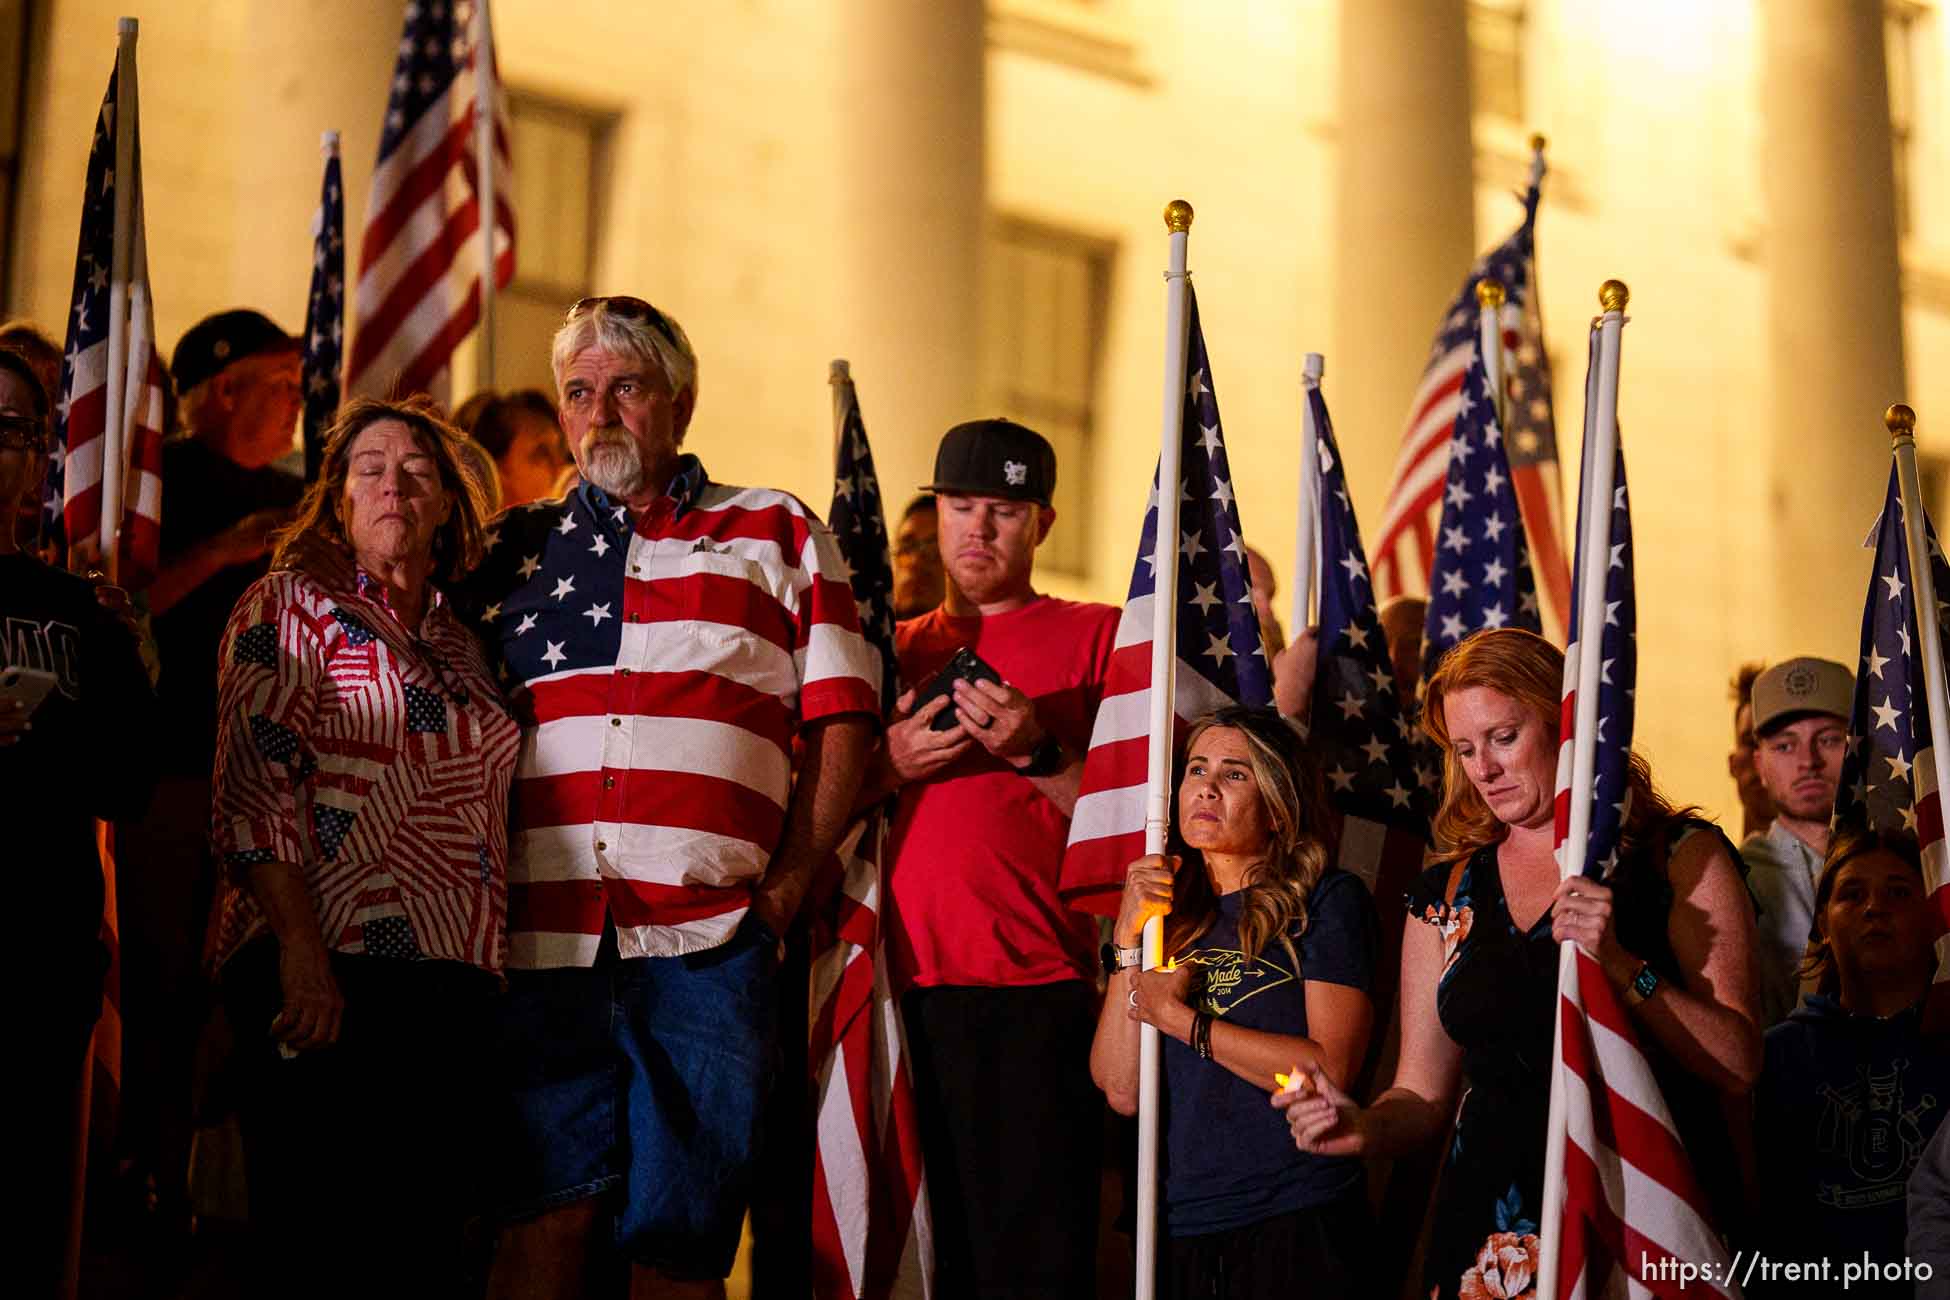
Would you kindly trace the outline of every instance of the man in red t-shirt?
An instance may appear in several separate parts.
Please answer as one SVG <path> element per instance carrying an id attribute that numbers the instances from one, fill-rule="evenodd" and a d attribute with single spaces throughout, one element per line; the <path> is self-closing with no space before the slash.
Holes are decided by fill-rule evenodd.
<path id="1" fill-rule="evenodd" d="M 878 788 L 900 792 L 887 850 L 891 951 L 909 1037 L 935 1230 L 937 1296 L 1070 1297 L 1093 1294 L 1102 1102 L 1088 1078 L 1088 1052 L 1096 1005 L 1097 934 L 1093 919 L 1066 907 L 1057 892 L 1058 875 L 1094 718 L 1108 674 L 1119 610 L 1040 595 L 1032 588 L 1034 553 L 1054 523 L 1055 452 L 1041 435 L 1004 419 L 956 425 L 941 440 L 932 488 L 939 500 L 939 543 L 948 583 L 941 607 L 896 626 L 902 679 L 922 688 L 965 646 L 996 671 L 1003 684 L 962 681 L 915 713 L 913 689 L 900 699 L 877 770 Z"/>

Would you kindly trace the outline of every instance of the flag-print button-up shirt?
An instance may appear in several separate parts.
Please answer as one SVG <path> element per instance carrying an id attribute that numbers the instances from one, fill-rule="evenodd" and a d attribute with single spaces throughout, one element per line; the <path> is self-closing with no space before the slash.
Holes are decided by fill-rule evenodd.
<path id="1" fill-rule="evenodd" d="M 213 843 L 223 866 L 212 960 L 219 964 L 267 926 L 247 880 L 250 866 L 280 861 L 301 867 L 328 948 L 389 957 L 449 959 L 496 971 L 505 963 L 507 803 L 520 735 L 476 641 L 436 590 L 416 634 L 395 618 L 381 584 L 348 568 L 343 580 L 291 570 L 273 572 L 250 587 L 233 612 L 220 646 L 220 727 L 213 799 Z"/>
<path id="2" fill-rule="evenodd" d="M 607 918 L 614 924 L 622 957 L 667 956 L 709 949 L 733 934 L 783 832 L 790 789 L 792 738 L 803 723 L 844 712 L 878 713 L 879 668 L 858 629 L 854 599 L 834 540 L 810 510 L 787 493 L 712 483 L 695 457 L 685 456 L 668 492 L 636 516 L 586 483 L 562 499 L 517 508 L 495 522 L 488 558 L 468 586 L 468 612 L 499 658 L 524 735 L 514 795 L 510 966 L 521 969 L 590 965 Z"/>

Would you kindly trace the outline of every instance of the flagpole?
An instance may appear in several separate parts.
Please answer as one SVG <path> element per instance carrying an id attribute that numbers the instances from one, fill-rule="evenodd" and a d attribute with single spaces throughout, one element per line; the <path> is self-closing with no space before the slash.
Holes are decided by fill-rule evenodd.
<path id="1" fill-rule="evenodd" d="M 109 293 L 108 349 L 102 450 L 100 523 L 97 538 L 101 553 L 100 563 L 112 580 L 119 577 L 119 548 L 127 458 L 128 361 L 131 341 L 129 306 L 133 232 L 135 109 L 135 48 L 140 24 L 133 16 L 118 19 L 114 159 L 114 211 Z"/>
<path id="2" fill-rule="evenodd" d="M 1476 294 L 1479 306 L 1479 340 L 1488 380 L 1489 394 L 1499 431 L 1507 429 L 1505 365 L 1500 314 L 1507 297 L 1506 287 L 1497 279 L 1486 277 L 1477 283 Z"/>
<path id="3" fill-rule="evenodd" d="M 1602 649 L 1617 442 L 1617 402 L 1622 333 L 1630 291 L 1622 281 L 1608 279 L 1600 289 L 1601 307 L 1596 400 L 1582 465 L 1580 571 L 1576 576 L 1579 602 L 1575 611 L 1578 650 L 1574 732 L 1568 825 L 1559 866 L 1561 879 L 1584 872 L 1594 797 L 1597 717 L 1603 660 Z M 1543 1189 L 1541 1259 L 1538 1275 L 1538 1300 L 1558 1300 L 1557 1269 L 1562 1247 L 1565 1144 L 1565 1087 L 1562 1062 L 1562 1018 L 1554 1014 L 1554 1048 Z M 1576 977 L 1576 945 L 1568 940 L 1560 946 L 1558 985 L 1560 992 Z"/>
<path id="4" fill-rule="evenodd" d="M 1297 639 L 1314 623 L 1313 606 L 1318 585 L 1321 521 L 1321 508 L 1319 500 L 1319 433 L 1313 399 L 1324 374 L 1324 356 L 1318 353 L 1306 353 L 1303 366 L 1300 471 L 1293 585 L 1291 637 Z"/>
<path id="5" fill-rule="evenodd" d="M 476 0 L 475 77 L 476 99 L 475 133 L 477 188 L 482 244 L 483 270 L 481 283 L 477 389 L 492 390 L 495 382 L 495 349 L 494 332 L 497 273 L 496 238 L 498 231 L 496 204 L 494 132 L 496 123 L 497 75 L 492 49 L 489 0 Z"/>
<path id="6" fill-rule="evenodd" d="M 1903 512 L 1919 653 L 1923 666 L 1928 717 L 1935 748 L 1932 765 L 1941 808 L 1950 814 L 1950 762 L 1944 761 L 1945 737 L 1950 737 L 1950 691 L 1947 686 L 1938 620 L 1934 613 L 1938 608 L 1925 524 L 1927 508 L 1923 502 L 1916 460 L 1914 431 L 1916 415 L 1910 406 L 1900 403 L 1888 406 L 1884 419 L 1891 437 Z"/>
<path id="7" fill-rule="evenodd" d="M 845 359 L 835 359 L 830 363 L 829 370 L 833 423 L 833 445 L 837 453 L 843 433 L 845 414 L 852 395 L 853 385 L 850 374 L 850 363 Z"/>
<path id="8" fill-rule="evenodd" d="M 1175 693 L 1178 533 L 1188 337 L 1187 270 L 1188 233 L 1194 216 L 1191 204 L 1181 199 L 1170 202 L 1163 212 L 1169 240 L 1161 435 L 1157 487 L 1157 524 L 1154 548 L 1154 580 L 1145 845 L 1146 854 L 1163 854 L 1167 839 L 1175 732 Z M 1140 1030 L 1138 1183 L 1135 1300 L 1154 1300 L 1157 1248 L 1161 1044 L 1156 1027 L 1145 1023 Z M 1151 970 L 1163 964 L 1163 921 L 1154 916 L 1144 925 L 1142 969 Z"/>

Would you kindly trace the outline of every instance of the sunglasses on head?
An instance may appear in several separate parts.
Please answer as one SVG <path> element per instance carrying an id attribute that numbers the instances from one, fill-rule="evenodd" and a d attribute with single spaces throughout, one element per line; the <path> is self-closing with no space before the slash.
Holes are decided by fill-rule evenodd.
<path id="1" fill-rule="evenodd" d="M 588 296 L 579 300 L 570 308 L 565 319 L 572 320 L 600 307 L 611 314 L 627 320 L 646 320 L 676 349 L 684 351 L 671 322 L 661 311 L 643 299 L 627 295 Z"/>

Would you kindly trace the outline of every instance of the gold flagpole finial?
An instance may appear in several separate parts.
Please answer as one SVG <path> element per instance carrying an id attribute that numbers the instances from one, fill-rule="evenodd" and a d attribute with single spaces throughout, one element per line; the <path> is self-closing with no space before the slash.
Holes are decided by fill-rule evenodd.
<path id="1" fill-rule="evenodd" d="M 1478 281 L 1476 288 L 1476 297 L 1480 307 L 1499 308 L 1505 303 L 1507 296 L 1506 288 L 1498 279 L 1486 277 Z"/>
<path id="2" fill-rule="evenodd" d="M 1630 293 L 1628 286 L 1622 281 L 1615 279 L 1609 279 L 1601 285 L 1599 292 L 1599 301 L 1604 312 L 1622 312 L 1626 310 L 1629 301 Z"/>
<path id="3" fill-rule="evenodd" d="M 1173 233 L 1188 232 L 1191 227 L 1194 214 L 1192 206 L 1189 202 L 1182 199 L 1175 199 L 1165 206 L 1164 218 L 1167 229 Z"/>
<path id="4" fill-rule="evenodd" d="M 1547 137 L 1540 133 L 1530 135 L 1529 144 L 1532 153 L 1544 152 L 1548 144 Z"/>
<path id="5" fill-rule="evenodd" d="M 1884 421 L 1893 439 L 1908 437 L 1913 438 L 1916 419 L 1914 410 L 1906 404 L 1897 403 L 1889 406 L 1885 412 Z"/>

